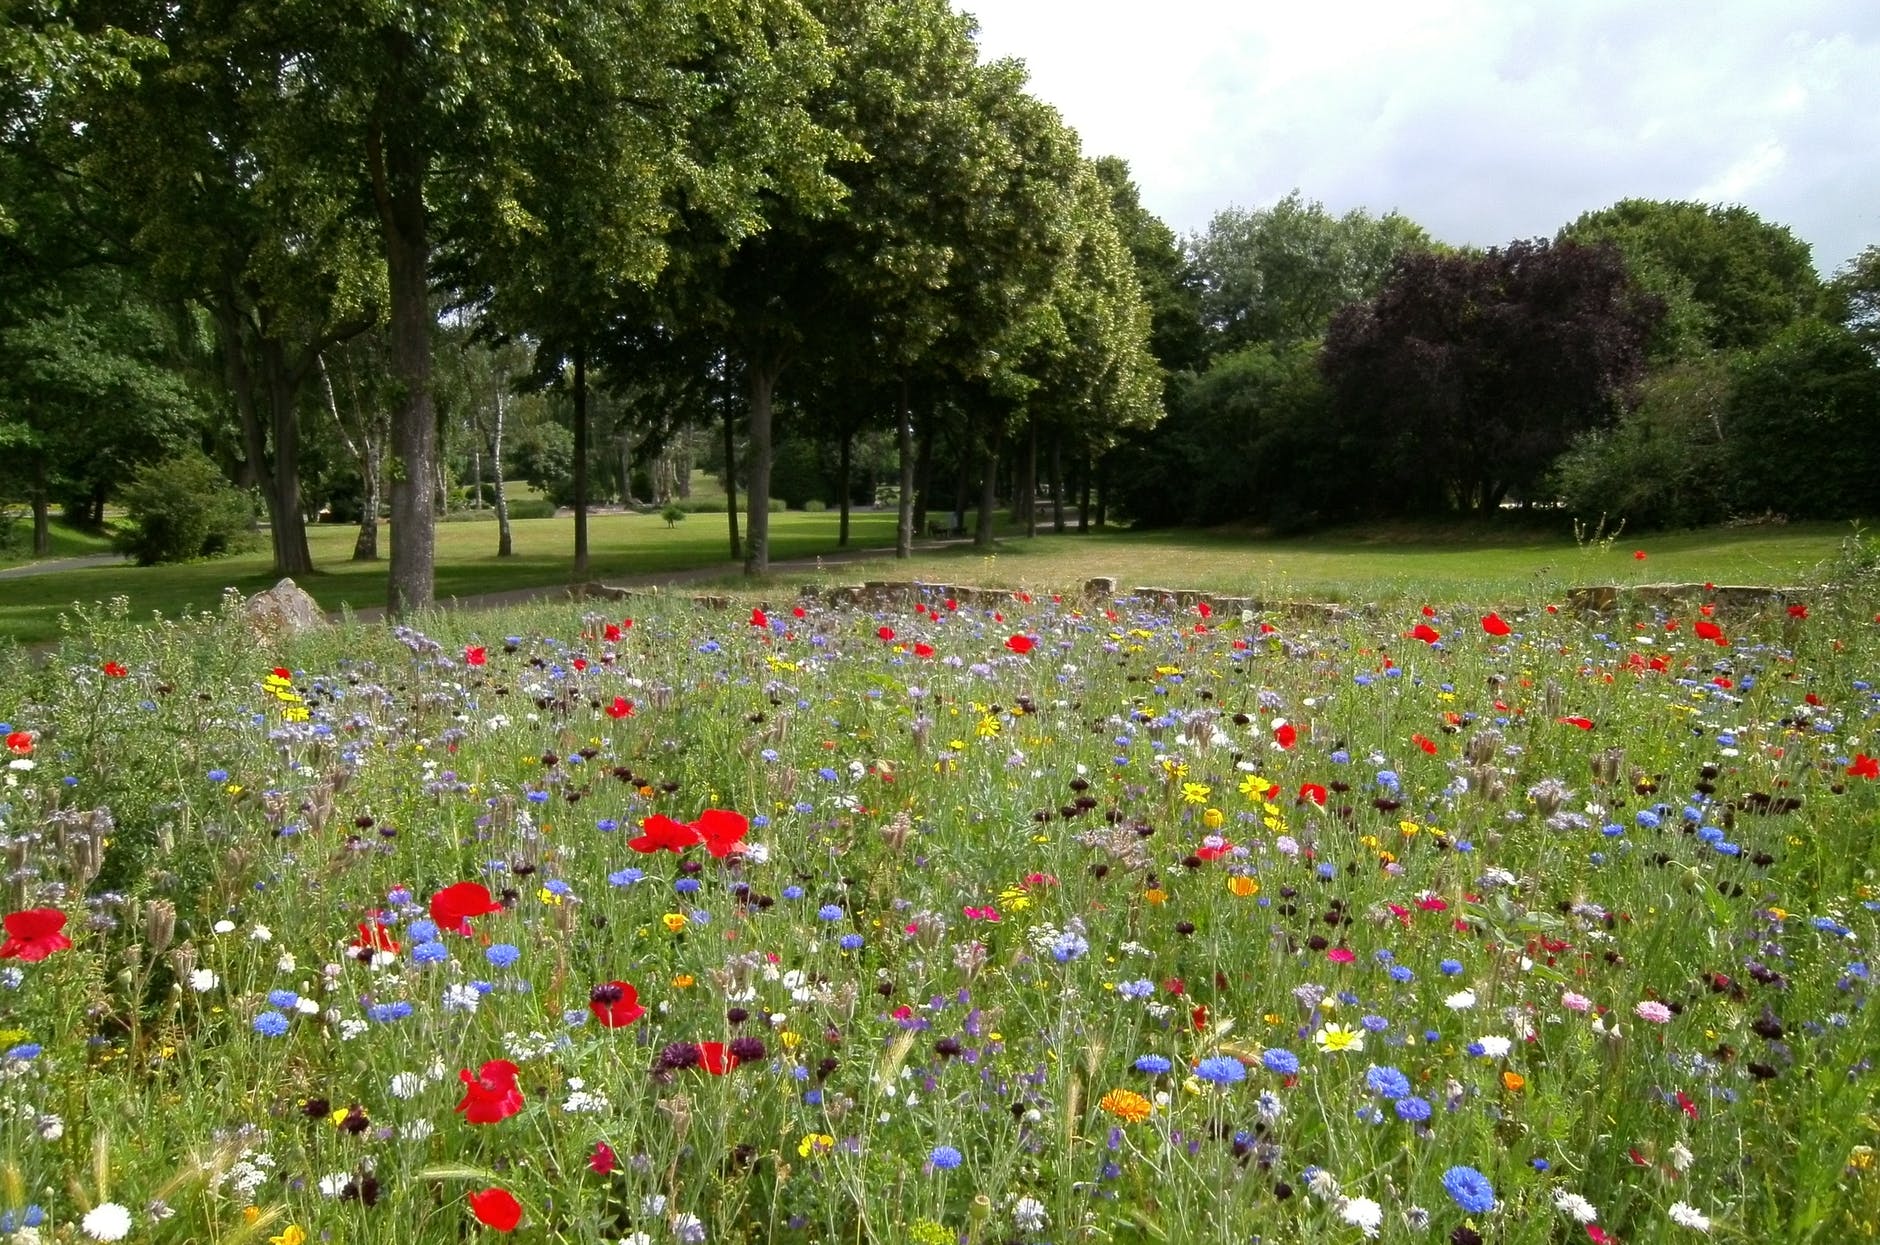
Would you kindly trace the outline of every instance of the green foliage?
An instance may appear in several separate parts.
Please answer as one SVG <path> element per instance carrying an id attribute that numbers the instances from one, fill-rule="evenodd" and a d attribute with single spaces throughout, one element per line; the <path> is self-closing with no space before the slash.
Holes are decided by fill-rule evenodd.
<path id="1" fill-rule="evenodd" d="M 1746 513 L 1775 512 L 1798 518 L 1840 518 L 1880 514 L 1880 364 L 1850 331 L 1821 321 L 1805 320 L 1790 326 L 1760 350 L 1738 359 L 1722 425 L 1735 510 Z"/>
<path id="2" fill-rule="evenodd" d="M 251 539 L 253 508 L 251 498 L 230 485 L 206 455 L 188 452 L 138 469 L 121 493 L 128 519 L 117 541 L 119 549 L 142 565 L 189 560 L 240 551 Z"/>
<path id="3" fill-rule="evenodd" d="M 1654 353 L 1660 357 L 1704 350 L 1758 347 L 1795 320 L 1819 313 L 1823 290 L 1808 247 L 1785 226 L 1767 222 L 1745 206 L 1711 206 L 1694 202 L 1627 199 L 1605 209 L 1586 213 L 1559 233 L 1561 240 L 1610 241 L 1620 248 L 1640 286 L 1667 301 L 1669 313 L 1654 338 Z"/>
<path id="4" fill-rule="evenodd" d="M 660 511 L 660 516 L 665 522 L 669 529 L 674 527 L 687 517 L 687 511 L 675 503 L 670 502 Z"/>
<path id="5" fill-rule="evenodd" d="M 1613 425 L 1584 434 L 1554 466 L 1553 488 L 1571 513 L 1584 519 L 1605 514 L 1637 528 L 1693 527 L 1721 521 L 1730 513 L 1735 487 L 1723 438 L 1723 421 L 1733 379 L 1730 357 L 1712 354 L 1673 364 L 1643 381 L 1637 397 Z"/>
<path id="6" fill-rule="evenodd" d="M 1828 313 L 1857 337 L 1870 351 L 1880 354 L 1880 246 L 1869 246 L 1839 269 L 1828 287 Z"/>
<path id="7" fill-rule="evenodd" d="M 815 443 L 801 438 L 791 438 L 781 442 L 776 449 L 771 478 L 771 495 L 790 509 L 803 509 L 811 499 L 822 501 L 832 492 L 819 448 Z"/>

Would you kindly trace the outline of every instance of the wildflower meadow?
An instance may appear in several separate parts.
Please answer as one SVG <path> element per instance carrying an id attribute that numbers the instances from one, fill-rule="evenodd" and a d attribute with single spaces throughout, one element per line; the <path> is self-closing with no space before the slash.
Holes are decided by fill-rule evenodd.
<path id="1" fill-rule="evenodd" d="M 324 632 L 264 651 L 232 611 L 139 628 L 106 610 L 79 618 L 49 660 L 7 666 L 0 687 L 6 942 L 0 948 L 0 1239 L 11 1241 L 394 1242 L 1117 1242 L 1830 1240 L 1874 1235 L 1880 1216 L 1880 1026 L 1868 1001 L 1880 907 L 1880 620 L 1859 592 L 1732 614 L 1707 600 L 1584 617 L 1559 600 L 1296 615 L 1026 593 L 969 603 L 932 591 L 888 610 L 781 601 L 723 609 L 652 597 L 602 614 L 573 605 Z"/>

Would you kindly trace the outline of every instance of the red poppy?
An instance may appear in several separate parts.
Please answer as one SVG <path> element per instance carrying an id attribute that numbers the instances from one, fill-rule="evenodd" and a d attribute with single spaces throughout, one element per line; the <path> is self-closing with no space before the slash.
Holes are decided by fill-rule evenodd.
<path id="1" fill-rule="evenodd" d="M 525 1100 L 517 1085 L 518 1066 L 507 1060 L 492 1060 L 484 1063 L 475 1074 L 467 1069 L 460 1070 L 460 1079 L 465 1086 L 464 1096 L 455 1109 L 471 1124 L 491 1124 L 510 1117 L 520 1111 Z"/>
<path id="2" fill-rule="evenodd" d="M 1298 799 L 1302 802 L 1308 801 L 1319 806 L 1323 807 L 1327 800 L 1327 789 L 1322 785 L 1311 783 L 1304 783 L 1299 789 Z"/>
<path id="3" fill-rule="evenodd" d="M 358 924 L 358 940 L 354 945 L 354 950 L 396 954 L 400 948 L 400 944 L 392 935 L 392 931 L 383 924 L 374 921 Z"/>
<path id="4" fill-rule="evenodd" d="M 1426 618 L 1433 618 L 1436 612 L 1432 606 L 1425 604 L 1421 609 L 1421 614 Z"/>
<path id="5" fill-rule="evenodd" d="M 736 1055 L 728 1052 L 723 1042 L 699 1042 L 700 1065 L 713 1076 L 723 1075 L 738 1066 L 739 1061 Z"/>
<path id="6" fill-rule="evenodd" d="M 891 642 L 895 637 L 895 633 L 893 629 L 886 626 L 879 627 L 877 633 L 878 638 L 884 642 Z"/>
<path id="7" fill-rule="evenodd" d="M 1806 619 L 1808 616 L 1808 610 L 1806 605 L 1801 603 L 1796 603 L 1788 605 L 1787 610 L 1789 617 L 1797 619 Z"/>
<path id="8" fill-rule="evenodd" d="M 1426 623 L 1419 623 L 1408 635 L 1412 638 L 1423 641 L 1427 644 L 1433 644 L 1441 640 L 1441 633 Z"/>
<path id="9" fill-rule="evenodd" d="M 66 912 L 55 908 L 37 908 L 12 913 L 3 918 L 7 939 L 0 945 L 0 959 L 16 958 L 28 962 L 44 961 L 52 953 L 73 947 L 71 941 L 61 932 L 67 921 Z"/>
<path id="10" fill-rule="evenodd" d="M 1030 637 L 1023 634 L 1013 634 L 1005 642 L 1005 647 L 1016 654 L 1022 655 L 1030 652 L 1036 644 Z"/>
<path id="11" fill-rule="evenodd" d="M 1432 755 L 1437 752 L 1437 745 L 1431 740 L 1419 733 L 1412 736 L 1412 742 L 1424 752 Z"/>
<path id="12" fill-rule="evenodd" d="M 1492 612 L 1480 619 L 1482 630 L 1490 636 L 1503 637 L 1511 634 L 1511 628 L 1509 624 L 1499 617 L 1498 613 Z"/>
<path id="13" fill-rule="evenodd" d="M 485 646 L 466 646 L 464 653 L 464 660 L 466 664 L 473 666 L 482 666 L 486 664 L 487 658 L 487 651 Z"/>
<path id="14" fill-rule="evenodd" d="M 442 930 L 469 936 L 472 932 L 468 918 L 500 912 L 503 906 L 493 899 L 487 888 L 479 883 L 466 881 L 453 884 L 442 889 L 433 896 L 429 905 L 430 916 Z"/>
<path id="15" fill-rule="evenodd" d="M 128 673 L 128 668 L 113 660 L 104 662 L 102 667 L 103 673 L 112 678 L 124 678 Z"/>
<path id="16" fill-rule="evenodd" d="M 614 981 L 596 987 L 591 991 L 589 1009 L 599 1023 L 608 1028 L 624 1027 L 641 1018 L 646 1010 L 638 1004 L 636 988 L 625 981 Z"/>
<path id="17" fill-rule="evenodd" d="M 749 830 L 749 820 L 743 815 L 731 810 L 707 809 L 688 827 L 697 833 L 712 856 L 722 859 L 734 852 Z"/>
<path id="18" fill-rule="evenodd" d="M 1848 767 L 1846 772 L 1849 776 L 1873 779 L 1880 779 L 1880 759 L 1860 753 Z M 12 918 L 8 918 L 10 930 Z"/>
<path id="19" fill-rule="evenodd" d="M 577 657 L 571 663 L 576 671 L 585 671 L 589 663 L 585 658 Z"/>
<path id="20" fill-rule="evenodd" d="M 1643 550 L 1635 550 L 1633 556 L 1635 560 L 1641 561 L 1646 559 L 1648 554 Z"/>
<path id="21" fill-rule="evenodd" d="M 622 638 L 622 631 L 618 624 L 610 623 L 605 626 L 603 633 L 604 640 L 611 642 L 616 642 Z"/>
<path id="22" fill-rule="evenodd" d="M 1593 721 L 1583 716 L 1566 716 L 1556 719 L 1562 723 L 1570 725 L 1584 731 L 1591 731 L 1594 727 Z"/>
<path id="23" fill-rule="evenodd" d="M 761 608 L 752 608 L 749 624 L 754 627 L 764 628 L 768 627 L 768 617 Z"/>
<path id="24" fill-rule="evenodd" d="M 793 608 L 792 613 L 794 617 L 800 620 L 806 617 L 806 609 L 800 605 Z"/>
<path id="25" fill-rule="evenodd" d="M 958 607 L 957 599 L 949 598 L 944 601 L 945 607 L 948 611 L 957 611 Z"/>
<path id="26" fill-rule="evenodd" d="M 1290 749 L 1297 740 L 1297 730 L 1291 723 L 1281 722 L 1273 729 L 1273 737 L 1276 743 L 1283 749 Z"/>
<path id="27" fill-rule="evenodd" d="M 1596 1224 L 1585 1224 L 1587 1234 L 1593 1245 L 1620 1245 L 1620 1239 L 1606 1231 Z"/>
<path id="28" fill-rule="evenodd" d="M 702 840 L 697 829 L 663 814 L 654 814 L 643 821 L 641 835 L 629 840 L 628 846 L 634 851 L 645 854 L 663 850 L 681 853 Z"/>
<path id="29" fill-rule="evenodd" d="M 914 653 L 919 658 L 930 658 L 934 656 L 935 650 L 931 645 L 921 642 L 917 642 L 914 646 Z"/>
<path id="30" fill-rule="evenodd" d="M 28 731 L 19 730 L 10 732 L 6 737 L 5 741 L 7 750 L 11 753 L 22 756 L 30 755 L 34 746 L 34 738 Z"/>
<path id="31" fill-rule="evenodd" d="M 610 705 L 606 706 L 604 712 L 616 720 L 633 716 L 635 707 L 633 702 L 623 697 L 616 697 Z"/>
<path id="32" fill-rule="evenodd" d="M 520 1223 L 522 1216 L 522 1207 L 516 1198 L 504 1189 L 492 1187 L 469 1195 L 469 1203 L 473 1214 L 478 1221 L 485 1226 L 502 1233 L 512 1232 Z"/>
<path id="33" fill-rule="evenodd" d="M 1206 602 L 1198 602 L 1196 606 L 1197 611 L 1200 617 L 1204 619 L 1211 617 L 1213 611 L 1210 605 Z"/>
<path id="34" fill-rule="evenodd" d="M 604 1176 L 610 1175 L 617 1168 L 617 1157 L 613 1149 L 604 1141 L 597 1141 L 588 1161 L 589 1169 L 597 1174 Z"/>
<path id="35" fill-rule="evenodd" d="M 1203 861 L 1213 861 L 1231 852 L 1234 845 L 1229 841 L 1223 839 L 1218 846 L 1203 846 L 1198 849 L 1195 854 L 1197 858 Z"/>

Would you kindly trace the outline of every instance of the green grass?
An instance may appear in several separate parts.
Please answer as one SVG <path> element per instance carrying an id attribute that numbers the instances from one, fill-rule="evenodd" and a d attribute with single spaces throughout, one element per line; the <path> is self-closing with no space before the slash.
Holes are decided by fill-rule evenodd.
<path id="1" fill-rule="evenodd" d="M 72 605 L 127 597 L 133 618 L 215 608 L 228 586 L 250 594 L 274 584 L 266 549 L 195 564 L 155 567 L 112 566 L 0 581 L 0 636 L 26 643 L 43 642 L 59 634 L 58 616 Z M 454 523 L 437 525 L 437 600 L 568 583 L 570 578 L 573 520 L 566 518 L 515 521 L 513 557 L 497 558 L 495 523 Z M 660 573 L 720 564 L 731 573 L 725 516 L 693 516 L 669 530 L 658 516 L 610 514 L 589 520 L 592 579 Z M 300 584 L 329 610 L 383 605 L 386 593 L 386 563 L 349 562 L 356 529 L 349 526 L 312 528 L 309 535 L 317 572 Z M 837 548 L 837 515 L 772 514 L 771 555 L 779 559 L 825 554 Z M 856 514 L 852 523 L 852 544 L 892 543 L 893 515 Z M 389 550 L 390 527 L 381 528 L 381 550 Z"/>
<path id="2" fill-rule="evenodd" d="M 1576 546 L 1569 534 L 1553 537 L 1526 530 L 1409 526 L 1335 531 L 1312 537 L 1258 540 L 1237 532 L 1108 532 L 1000 540 L 992 553 L 955 545 L 899 564 L 891 559 L 845 564 L 818 575 L 791 575 L 790 581 L 838 583 L 887 578 L 1045 589 L 1069 589 L 1094 576 L 1115 576 L 1121 589 L 1145 586 L 1188 588 L 1274 600 L 1387 601 L 1409 597 L 1515 603 L 1555 596 L 1571 586 L 1689 581 L 1781 586 L 1805 584 L 1821 578 L 1853 530 L 1847 525 L 1813 524 L 1658 534 L 1624 540 L 1608 548 Z"/>
<path id="3" fill-rule="evenodd" d="M 6 551 L 0 551 L 0 570 L 41 560 L 54 560 L 113 552 L 110 535 L 77 528 L 55 521 L 50 526 L 50 552 L 42 559 L 31 554 L 31 522 L 29 516 L 16 523 L 20 543 Z"/>

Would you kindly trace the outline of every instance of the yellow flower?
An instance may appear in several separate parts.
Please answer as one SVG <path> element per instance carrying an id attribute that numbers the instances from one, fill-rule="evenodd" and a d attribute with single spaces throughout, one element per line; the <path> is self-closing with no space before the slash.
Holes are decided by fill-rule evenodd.
<path id="1" fill-rule="evenodd" d="M 1142 1095 L 1131 1090 L 1118 1088 L 1110 1090 L 1099 1100 L 1098 1105 L 1101 1110 L 1128 1123 L 1141 1123 L 1150 1117 L 1153 1108 L 1149 1100 Z"/>
<path id="2" fill-rule="evenodd" d="M 1325 1024 L 1315 1035 L 1315 1042 L 1323 1053 L 1338 1053 L 1347 1051 L 1360 1052 L 1364 1049 L 1364 1036 L 1361 1031 L 1336 1024 Z"/>
<path id="3" fill-rule="evenodd" d="M 1211 788 L 1206 784 L 1195 782 L 1184 782 L 1181 793 L 1183 802 L 1189 804 L 1205 804 L 1211 795 Z"/>
<path id="4" fill-rule="evenodd" d="M 801 1045 L 803 1038 L 800 1033 L 785 1030 L 779 1034 L 780 1041 L 786 1050 L 795 1050 Z"/>
<path id="5" fill-rule="evenodd" d="M 545 905 L 558 906 L 564 901 L 562 896 L 544 887 L 538 890 L 538 897 Z M 548 827 L 544 827 L 545 832 Z"/>
<path id="6" fill-rule="evenodd" d="M 676 913 L 667 913 L 661 918 L 666 929 L 672 933 L 678 933 L 687 925 L 688 919 L 684 914 Z"/>
<path id="7" fill-rule="evenodd" d="M 975 728 L 976 735 L 981 738 L 990 738 L 997 737 L 1000 733 L 1001 727 L 999 721 L 989 714 L 981 717 Z"/>
<path id="8" fill-rule="evenodd" d="M 672 984 L 675 988 L 686 989 L 694 985 L 696 980 L 693 975 L 683 973 L 675 976 L 672 980 Z"/>
<path id="9" fill-rule="evenodd" d="M 1253 878 L 1241 875 L 1232 875 L 1227 880 L 1227 889 L 1237 897 L 1249 897 L 1258 894 L 1261 885 Z"/>
<path id="10" fill-rule="evenodd" d="M 797 1149 L 800 1157 L 808 1158 L 815 1154 L 826 1153 L 833 1149 L 836 1140 L 829 1134 L 805 1133 L 800 1140 Z"/>
<path id="11" fill-rule="evenodd" d="M 1219 830 L 1224 823 L 1225 817 L 1221 810 L 1210 806 L 1203 812 L 1202 819 L 1204 827 L 1210 830 Z"/>
<path id="12" fill-rule="evenodd" d="M 1020 911 L 1030 906 L 1031 901 L 1027 892 L 1022 886 L 1015 885 L 1002 889 L 999 898 L 1011 911 Z"/>
<path id="13" fill-rule="evenodd" d="M 1509 1093 L 1519 1093 L 1526 1087 L 1526 1079 L 1522 1074 L 1509 1070 L 1504 1070 L 1501 1075 L 1501 1080 L 1504 1087 Z"/>
<path id="14" fill-rule="evenodd" d="M 1166 902 L 1168 896 L 1166 892 L 1158 887 L 1145 891 L 1144 898 L 1150 905 L 1160 905 Z"/>
<path id="15" fill-rule="evenodd" d="M 307 1238 L 306 1232 L 297 1225 L 290 1224 L 279 1234 L 269 1238 L 272 1245 L 305 1245 Z"/>
<path id="16" fill-rule="evenodd" d="M 1251 799 L 1263 798 L 1270 785 L 1266 779 L 1256 774 L 1249 774 L 1239 785 L 1238 790 L 1242 795 Z"/>

